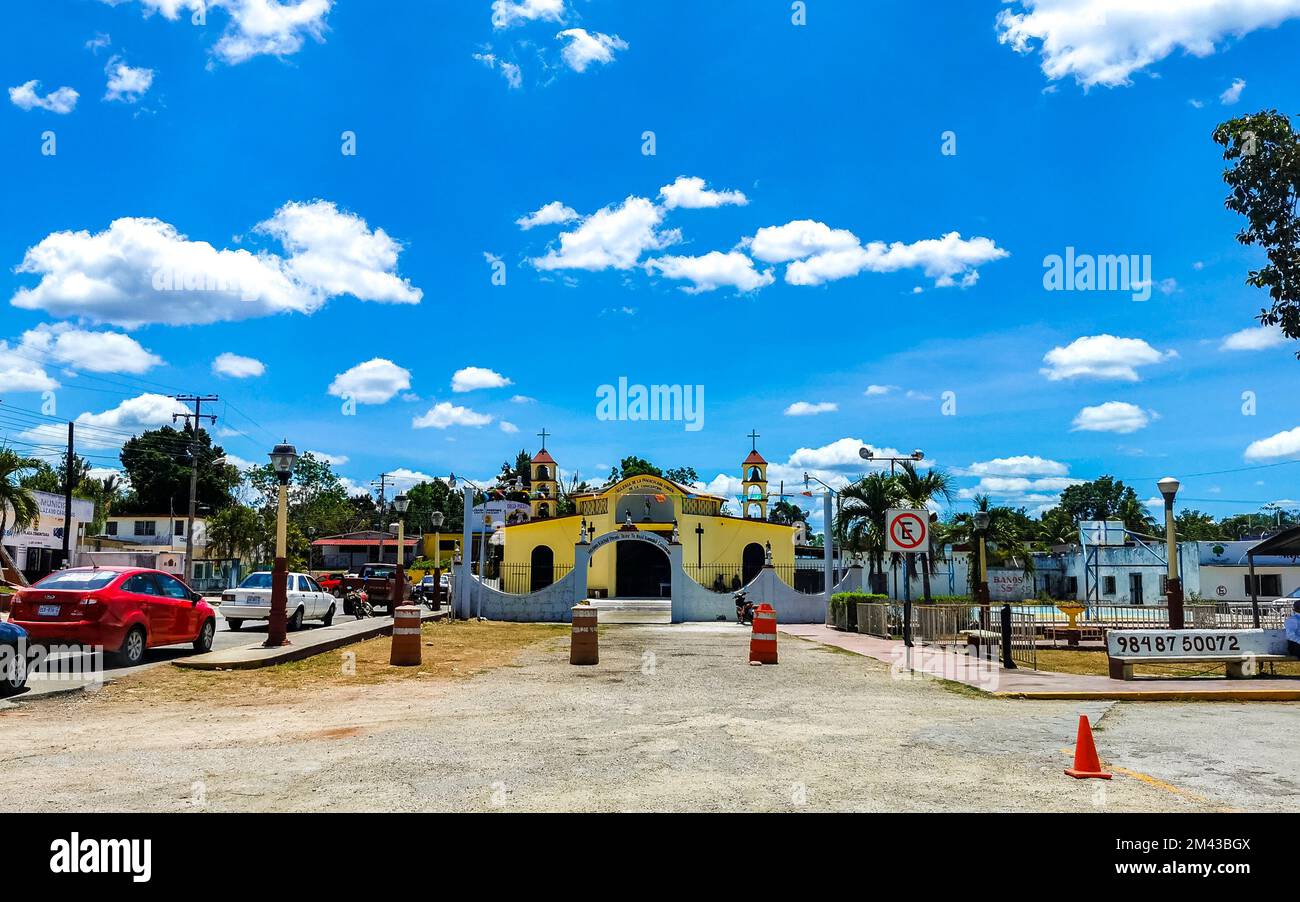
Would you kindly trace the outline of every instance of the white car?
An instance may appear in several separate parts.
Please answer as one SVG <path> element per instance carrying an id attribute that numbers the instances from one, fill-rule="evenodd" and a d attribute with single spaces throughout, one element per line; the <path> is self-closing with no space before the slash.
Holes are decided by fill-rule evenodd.
<path id="1" fill-rule="evenodd" d="M 232 630 L 238 630 L 247 620 L 269 620 L 271 606 L 272 572 L 258 571 L 247 576 L 237 589 L 223 591 L 220 611 Z M 287 575 L 287 597 L 286 604 L 287 628 L 292 631 L 300 629 L 305 620 L 318 620 L 325 626 L 331 625 L 335 612 L 335 597 L 319 586 L 313 578 L 306 574 L 292 572 Z"/>

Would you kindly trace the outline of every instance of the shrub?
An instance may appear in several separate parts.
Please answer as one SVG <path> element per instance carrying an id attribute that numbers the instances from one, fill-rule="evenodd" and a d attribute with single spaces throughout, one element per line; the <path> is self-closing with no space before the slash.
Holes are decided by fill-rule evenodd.
<path id="1" fill-rule="evenodd" d="M 848 605 L 855 605 L 859 603 L 886 603 L 889 599 L 887 595 L 875 594 L 859 591 L 832 594 L 830 605 L 832 615 L 843 609 Z"/>

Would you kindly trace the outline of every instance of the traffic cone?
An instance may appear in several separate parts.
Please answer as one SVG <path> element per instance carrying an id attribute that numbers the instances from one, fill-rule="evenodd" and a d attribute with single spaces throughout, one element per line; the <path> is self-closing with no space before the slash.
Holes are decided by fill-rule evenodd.
<path id="1" fill-rule="evenodd" d="M 1102 771 L 1101 766 L 1095 746 L 1089 721 L 1086 715 L 1080 715 L 1076 743 L 1074 766 L 1064 771 L 1066 775 L 1079 779 L 1094 778 L 1111 779 L 1112 774 Z"/>
<path id="2" fill-rule="evenodd" d="M 771 605 L 764 603 L 756 607 L 754 615 L 749 660 L 751 664 L 778 664 L 777 643 L 777 614 Z"/>

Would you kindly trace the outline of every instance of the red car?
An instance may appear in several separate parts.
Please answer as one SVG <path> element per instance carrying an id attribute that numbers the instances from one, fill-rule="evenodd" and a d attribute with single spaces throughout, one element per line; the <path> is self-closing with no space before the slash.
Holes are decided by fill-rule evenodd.
<path id="1" fill-rule="evenodd" d="M 341 573 L 330 573 L 316 578 L 317 583 L 323 590 L 332 594 L 336 597 L 341 597 L 342 593 L 340 587 L 345 574 Z"/>
<path id="2" fill-rule="evenodd" d="M 25 629 L 31 642 L 44 645 L 59 643 L 100 646 L 116 655 L 121 664 L 132 667 L 142 661 L 146 648 L 191 642 L 198 653 L 211 650 L 216 626 L 215 610 L 179 579 L 162 571 L 131 567 L 97 567 L 60 570 L 14 595 L 9 621 Z"/>

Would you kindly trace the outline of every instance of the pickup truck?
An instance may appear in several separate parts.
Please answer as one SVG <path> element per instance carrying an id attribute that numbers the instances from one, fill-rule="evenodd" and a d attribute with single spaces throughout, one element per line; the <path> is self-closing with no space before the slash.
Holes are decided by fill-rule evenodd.
<path id="1" fill-rule="evenodd" d="M 372 608 L 386 608 L 390 614 L 395 606 L 393 599 L 394 586 L 396 575 L 396 568 L 395 564 L 377 563 L 368 563 L 361 567 L 356 576 L 345 576 L 339 587 L 344 596 L 344 614 L 351 614 L 346 598 L 347 593 L 353 588 L 364 588 L 368 596 Z"/>

